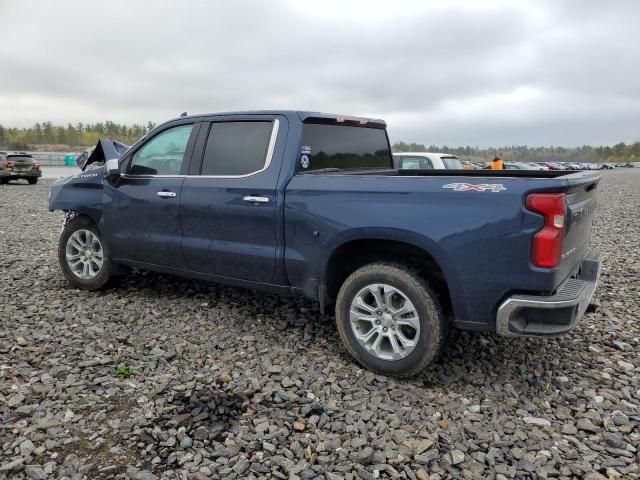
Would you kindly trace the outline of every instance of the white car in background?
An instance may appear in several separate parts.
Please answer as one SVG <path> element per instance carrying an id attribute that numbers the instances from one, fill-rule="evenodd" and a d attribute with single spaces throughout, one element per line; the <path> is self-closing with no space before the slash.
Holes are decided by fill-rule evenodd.
<path id="1" fill-rule="evenodd" d="M 443 153 L 419 152 L 401 152 L 397 153 L 393 153 L 394 165 L 395 169 L 415 169 L 426 170 L 430 169 L 443 170 L 463 170 L 463 166 L 459 159 L 454 155 Z"/>

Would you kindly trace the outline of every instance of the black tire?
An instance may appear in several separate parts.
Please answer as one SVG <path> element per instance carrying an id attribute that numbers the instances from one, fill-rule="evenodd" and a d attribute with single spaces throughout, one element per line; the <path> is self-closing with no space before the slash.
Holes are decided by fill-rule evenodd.
<path id="1" fill-rule="evenodd" d="M 28 179 L 27 178 L 28 184 L 32 185 L 37 184 L 38 180 L 38 178 L 29 178 Z"/>
<path id="2" fill-rule="evenodd" d="M 9 179 L 7 178 L 0 178 L 0 185 L 5 185 L 9 183 Z"/>
<path id="3" fill-rule="evenodd" d="M 336 323 L 342 341 L 349 353 L 364 367 L 377 373 L 401 378 L 415 376 L 427 367 L 440 353 L 446 340 L 446 318 L 436 295 L 418 273 L 410 268 L 397 264 L 378 263 L 367 265 L 357 270 L 346 279 L 340 289 L 336 303 Z M 371 284 L 386 284 L 400 291 L 411 301 L 417 314 L 420 327 L 419 334 L 415 335 L 416 344 L 412 351 L 403 358 L 392 360 L 380 358 L 369 351 L 358 342 L 353 331 L 350 320 L 351 303 L 361 290 Z"/>
<path id="4" fill-rule="evenodd" d="M 104 287 L 109 281 L 112 275 L 113 265 L 111 265 L 108 247 L 102 238 L 99 231 L 93 222 L 89 218 L 82 216 L 74 218 L 67 222 L 60 237 L 58 249 L 59 262 L 63 273 L 66 279 L 75 287 L 87 290 L 98 290 Z M 71 236 L 80 230 L 88 230 L 96 236 L 102 246 L 103 258 L 103 263 L 96 276 L 92 278 L 80 278 L 72 269 L 67 260 L 66 254 L 68 241 Z"/>

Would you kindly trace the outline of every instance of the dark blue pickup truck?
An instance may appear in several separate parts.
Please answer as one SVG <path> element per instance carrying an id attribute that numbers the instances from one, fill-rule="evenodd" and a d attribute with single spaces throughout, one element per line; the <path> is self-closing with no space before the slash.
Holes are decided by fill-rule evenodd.
<path id="1" fill-rule="evenodd" d="M 131 147 L 102 140 L 91 156 L 82 158 L 83 173 L 55 182 L 50 191 L 49 209 L 66 211 L 66 223 L 58 247 L 63 274 L 75 286 L 91 290 L 103 287 L 110 277 L 129 266 L 220 282 L 278 294 L 302 295 L 319 302 L 322 309 L 335 305 L 337 327 L 346 348 L 361 364 L 377 372 L 399 376 L 414 375 L 431 362 L 441 349 L 450 328 L 494 331 L 505 336 L 549 336 L 570 331 L 585 312 L 596 287 L 600 259 L 588 249 L 599 175 L 592 172 L 534 171 L 447 171 L 394 169 L 385 123 L 381 120 L 292 111 L 263 111 L 186 116 L 162 124 Z"/>

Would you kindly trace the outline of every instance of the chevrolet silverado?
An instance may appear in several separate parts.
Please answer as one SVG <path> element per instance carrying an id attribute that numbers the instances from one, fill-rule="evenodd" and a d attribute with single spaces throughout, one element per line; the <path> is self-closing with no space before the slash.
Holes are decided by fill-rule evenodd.
<path id="1" fill-rule="evenodd" d="M 588 249 L 599 175 L 593 172 L 395 169 L 384 121 L 299 111 L 258 111 L 181 117 L 161 124 L 131 147 L 102 140 L 94 152 L 82 159 L 83 172 L 55 183 L 50 190 L 49 209 L 65 211 L 65 224 L 58 247 L 62 273 L 76 287 L 95 291 L 128 266 L 208 280 L 284 295 L 302 295 L 320 303 L 321 311 L 334 306 L 337 328 L 347 351 L 363 366 L 386 375 L 413 376 L 427 366 L 443 348 L 448 329 L 490 330 L 505 336 L 548 336 L 569 332 L 586 311 L 596 286 L 600 265 L 599 257 Z"/>

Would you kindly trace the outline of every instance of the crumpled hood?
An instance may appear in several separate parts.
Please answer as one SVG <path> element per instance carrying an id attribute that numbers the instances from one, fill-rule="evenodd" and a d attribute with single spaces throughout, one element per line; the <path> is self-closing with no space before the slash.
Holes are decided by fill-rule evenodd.
<path id="1" fill-rule="evenodd" d="M 108 139 L 100 139 L 92 152 L 86 151 L 76 157 L 76 164 L 84 171 L 88 165 L 99 162 L 103 163 L 110 159 L 116 159 L 121 157 L 130 147 L 117 141 Z"/>

